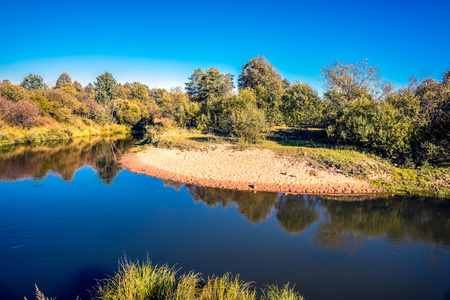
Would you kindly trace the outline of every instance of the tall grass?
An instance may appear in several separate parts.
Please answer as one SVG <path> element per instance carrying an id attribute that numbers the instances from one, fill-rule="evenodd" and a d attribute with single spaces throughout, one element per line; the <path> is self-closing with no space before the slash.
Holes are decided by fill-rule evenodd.
<path id="1" fill-rule="evenodd" d="M 118 272 L 113 276 L 109 278 L 98 282 L 97 286 L 93 292 L 93 299 L 100 300 L 193 300 L 299 300 L 304 298 L 287 284 L 282 288 L 272 285 L 262 291 L 262 296 L 258 297 L 256 289 L 252 286 L 251 282 L 246 282 L 239 279 L 239 274 L 235 277 L 228 273 L 221 277 L 214 276 L 203 279 L 198 273 L 190 272 L 177 276 L 178 271 L 173 268 L 166 265 L 157 266 L 153 266 L 150 261 L 144 262 L 129 262 L 126 257 L 120 262 Z"/>

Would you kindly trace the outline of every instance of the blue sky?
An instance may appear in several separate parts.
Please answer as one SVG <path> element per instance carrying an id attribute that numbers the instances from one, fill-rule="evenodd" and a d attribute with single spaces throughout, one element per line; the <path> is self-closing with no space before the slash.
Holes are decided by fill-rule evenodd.
<path id="1" fill-rule="evenodd" d="M 348 62 L 360 61 L 367 58 L 370 65 L 379 65 L 385 78 L 404 85 L 412 74 L 419 77 L 424 74 L 439 79 L 450 64 L 450 27 L 449 23 L 450 1 L 282 1 L 132 1 L 16 1 L 3 1 L 1 12 L 2 44 L 0 48 L 0 80 L 7 78 L 18 84 L 29 72 L 41 75 L 48 84 L 54 82 L 62 72 L 66 72 L 84 85 L 95 80 L 96 76 L 106 71 L 111 72 L 119 82 L 140 81 L 152 87 L 164 87 L 183 86 L 196 67 L 204 69 L 214 66 L 224 73 L 232 73 L 237 77 L 243 64 L 254 56 L 263 54 L 283 76 L 292 81 L 299 80 L 307 82 L 320 91 L 320 68 L 337 60 Z"/>

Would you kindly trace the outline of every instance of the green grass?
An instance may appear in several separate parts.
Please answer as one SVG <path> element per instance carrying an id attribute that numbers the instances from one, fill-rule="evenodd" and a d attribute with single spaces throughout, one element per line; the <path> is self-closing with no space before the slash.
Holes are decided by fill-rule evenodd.
<path id="1" fill-rule="evenodd" d="M 184 273 L 178 276 L 178 271 L 173 267 L 153 265 L 148 261 L 143 263 L 137 262 L 130 262 L 125 258 L 120 264 L 118 272 L 112 277 L 99 282 L 93 293 L 93 299 L 98 300 L 142 300 L 151 299 L 184 300 L 270 300 L 274 299 L 286 300 L 290 299 L 295 300 L 304 298 L 287 285 L 281 288 L 274 286 L 270 286 L 262 291 L 262 296 L 258 297 L 256 289 L 252 287 L 252 283 L 240 280 L 238 275 L 234 277 L 231 274 L 227 273 L 221 277 L 217 276 L 208 277 L 207 279 L 202 278 L 200 274 L 192 272 Z"/>
<path id="2" fill-rule="evenodd" d="M 276 285 L 270 285 L 260 291 L 259 296 L 256 288 L 252 286 L 252 282 L 247 282 L 239 279 L 239 275 L 233 277 L 229 272 L 220 277 L 216 276 L 209 277 L 204 279 L 199 273 L 189 272 L 178 275 L 179 271 L 172 267 L 165 265 L 152 265 L 150 261 L 144 262 L 130 262 L 126 257 L 119 263 L 119 269 L 114 276 L 100 281 L 91 293 L 92 295 L 92 300 L 259 300 L 301 300 L 304 298 L 290 286 L 289 283 L 280 288 Z M 36 291 L 37 300 L 51 300 L 51 298 L 47 298 L 36 287 Z"/>

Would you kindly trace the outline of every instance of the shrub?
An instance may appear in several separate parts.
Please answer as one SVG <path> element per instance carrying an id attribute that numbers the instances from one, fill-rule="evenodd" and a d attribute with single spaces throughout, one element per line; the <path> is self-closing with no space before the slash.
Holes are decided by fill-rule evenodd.
<path id="1" fill-rule="evenodd" d="M 251 90 L 247 89 L 241 91 L 238 95 L 226 100 L 223 104 L 224 107 L 220 122 L 220 127 L 234 136 L 238 138 L 239 141 L 253 143 L 263 139 L 266 137 L 269 127 L 266 121 L 265 113 L 262 109 L 258 109 L 255 96 Z"/>
<path id="2" fill-rule="evenodd" d="M 8 122 L 11 125 L 16 126 L 29 127 L 35 124 L 37 119 L 39 116 L 39 110 L 36 104 L 27 100 L 20 100 L 16 103 L 13 103 L 5 99 L 0 98 L 0 112 L 4 120 Z"/>
<path id="3" fill-rule="evenodd" d="M 66 123 L 70 123 L 73 117 L 70 109 L 66 107 L 61 107 L 57 109 L 54 114 L 54 118 L 59 122 Z"/>
<path id="4" fill-rule="evenodd" d="M 336 122 L 334 126 L 329 126 L 327 129 L 328 134 L 335 137 L 338 140 L 344 143 L 357 145 L 376 152 L 378 154 L 401 162 L 411 155 L 411 138 L 415 128 L 414 123 L 408 117 L 401 114 L 400 112 L 387 102 L 377 102 L 373 100 L 365 99 L 358 99 L 348 103 L 342 110 L 342 115 Z"/>
<path id="5" fill-rule="evenodd" d="M 9 80 L 4 80 L 0 85 L 0 96 L 6 99 L 10 100 L 14 102 L 18 102 L 20 100 L 24 99 L 28 99 L 28 93 L 26 89 L 19 85 L 15 85 L 9 82 Z"/>

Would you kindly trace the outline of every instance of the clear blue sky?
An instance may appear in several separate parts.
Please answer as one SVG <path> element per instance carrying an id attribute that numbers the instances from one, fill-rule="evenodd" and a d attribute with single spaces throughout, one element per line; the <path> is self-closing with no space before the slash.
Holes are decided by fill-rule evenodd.
<path id="1" fill-rule="evenodd" d="M 6 78 L 17 84 L 30 72 L 42 75 L 47 83 L 54 82 L 63 71 L 84 85 L 95 80 L 96 76 L 106 71 L 111 72 L 119 82 L 139 81 L 153 87 L 183 86 L 195 68 L 217 67 L 220 71 L 238 76 L 242 65 L 257 54 L 263 54 L 285 78 L 308 82 L 320 91 L 320 68 L 337 60 L 348 62 L 358 61 L 367 58 L 370 65 L 379 65 L 385 78 L 404 85 L 412 74 L 419 77 L 423 74 L 440 79 L 443 73 L 450 65 L 450 1 L 282 1 L 132 1 L 2 1 L 0 27 L 2 31 L 0 50 L 0 80 Z"/>

